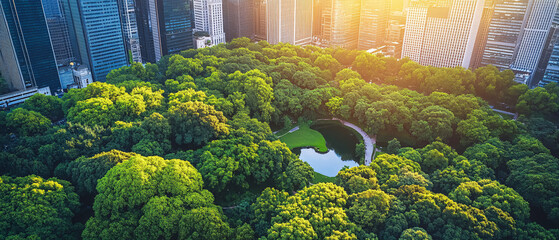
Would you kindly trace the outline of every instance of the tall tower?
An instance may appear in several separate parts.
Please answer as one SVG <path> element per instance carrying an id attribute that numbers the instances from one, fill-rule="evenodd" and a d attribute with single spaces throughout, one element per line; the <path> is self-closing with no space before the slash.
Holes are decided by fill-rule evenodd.
<path id="1" fill-rule="evenodd" d="M 335 46 L 342 47 L 349 49 L 356 49 L 358 45 L 360 18 L 361 0 L 315 0 L 314 19 L 314 37 L 313 42 L 317 45 L 325 47 Z"/>
<path id="2" fill-rule="evenodd" d="M 359 37 L 358 48 L 361 50 L 368 50 L 382 46 L 387 39 L 387 29 L 389 24 L 390 8 L 390 2 L 385 0 L 362 0 L 361 3 L 360 22 L 359 27 Z"/>
<path id="3" fill-rule="evenodd" d="M 223 13 L 222 0 L 194 0 L 193 3 L 195 26 L 195 31 L 207 32 L 210 36 L 213 45 L 215 45 L 226 42 L 224 30 L 223 25 Z"/>
<path id="4" fill-rule="evenodd" d="M 275 44 L 280 42 L 289 43 L 297 45 L 306 45 L 311 43 L 312 39 L 312 32 L 313 20 L 312 16 L 313 8 L 313 0 L 257 0 L 255 11 L 256 11 L 255 23 L 256 25 L 256 38 L 262 40 L 267 40 L 270 44 Z"/>
<path id="5" fill-rule="evenodd" d="M 452 67 L 461 66 L 465 68 L 469 68 L 475 43 L 482 16 L 485 0 L 462 0 L 431 2 L 415 0 L 411 2 L 406 23 L 406 29 L 402 53 L 402 57 L 407 57 L 423 65 L 429 65 L 437 67 Z"/>
<path id="6" fill-rule="evenodd" d="M 156 62 L 166 55 L 179 53 L 184 50 L 190 49 L 194 47 L 193 38 L 193 28 L 194 24 L 192 8 L 192 0 L 136 0 L 137 7 L 138 29 L 140 39 L 143 62 Z"/>
<path id="7" fill-rule="evenodd" d="M 55 58 L 41 1 L 15 0 L 0 0 L 0 70 L 3 76 L 7 81 L 11 90 L 25 90 L 35 87 L 42 88 L 49 87 L 51 92 L 61 89 Z"/>
<path id="8" fill-rule="evenodd" d="M 65 14 L 58 0 L 42 0 L 44 10 L 47 23 L 56 60 L 58 66 L 67 66 L 71 62 L 75 60 L 74 54 L 72 48 L 67 21 Z"/>
<path id="9" fill-rule="evenodd" d="M 126 65 L 127 63 L 121 22 L 117 0 L 64 0 L 71 13 L 70 24 L 75 37 L 74 41 L 76 41 L 81 63 L 90 67 L 94 81 L 105 81 L 108 73 L 112 70 Z"/>
<path id="10" fill-rule="evenodd" d="M 235 38 L 246 37 L 250 38 L 254 38 L 255 32 L 255 20 L 254 16 L 255 12 L 254 7 L 256 2 L 252 0 L 223 0 L 224 30 L 227 42 Z"/>
<path id="11" fill-rule="evenodd" d="M 525 72 L 532 73 L 536 70 L 537 65 L 544 48 L 549 31 L 551 27 L 558 1 L 556 0 L 534 0 L 530 2 L 528 9 L 529 10 L 523 26 L 523 31 L 521 32 L 520 41 L 514 60 L 511 66 L 511 69 Z"/>
<path id="12" fill-rule="evenodd" d="M 126 50 L 126 53 L 129 59 L 130 59 L 134 62 L 142 62 L 141 49 L 138 31 L 137 21 L 136 16 L 135 9 L 136 7 L 135 0 L 119 0 L 119 9 L 121 18 L 122 28 L 123 31 Z"/>

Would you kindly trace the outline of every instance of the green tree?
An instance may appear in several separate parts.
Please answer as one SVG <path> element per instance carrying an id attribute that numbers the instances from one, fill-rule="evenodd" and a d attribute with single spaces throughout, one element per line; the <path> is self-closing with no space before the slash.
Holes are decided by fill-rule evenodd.
<path id="1" fill-rule="evenodd" d="M 77 224 L 73 225 L 72 220 L 80 205 L 78 195 L 74 192 L 72 187 L 69 182 L 52 178 L 46 180 L 40 177 L 33 175 L 25 177 L 15 178 L 4 176 L 0 176 L 0 220 L 0 238 L 7 239 L 76 239 L 81 227 Z"/>
<path id="2" fill-rule="evenodd" d="M 22 108 L 18 108 L 7 114 L 6 120 L 6 124 L 9 128 L 14 130 L 21 136 L 32 136 L 44 133 L 46 131 L 50 128 L 51 124 L 50 120 L 39 113 L 34 111 L 30 111 Z"/>
<path id="3" fill-rule="evenodd" d="M 309 221 L 301 218 L 296 217 L 285 223 L 275 223 L 268 231 L 268 237 L 265 239 L 272 240 L 296 240 L 294 239 L 309 240 L 318 239 L 317 235 Z"/>
<path id="4" fill-rule="evenodd" d="M 171 106 L 168 111 L 169 123 L 171 127 L 175 143 L 182 145 L 191 144 L 200 145 L 218 137 L 229 133 L 228 125 L 226 124 L 227 120 L 223 115 L 223 113 L 215 110 L 213 106 L 210 106 L 200 102 L 187 102 L 185 103 L 181 103 Z"/>
<path id="5" fill-rule="evenodd" d="M 69 122 L 71 122 L 86 125 L 91 127 L 97 125 L 104 127 L 108 127 L 112 125 L 118 118 L 119 113 L 118 113 L 114 103 L 110 99 L 104 98 L 91 98 L 86 100 L 77 102 L 77 104 L 68 111 L 67 117 Z"/>
<path id="6" fill-rule="evenodd" d="M 55 122 L 64 118 L 64 113 L 62 107 L 62 101 L 60 98 L 53 96 L 49 96 L 41 94 L 35 94 L 24 102 L 23 108 L 33 111 L 37 112 Z"/>
<path id="7" fill-rule="evenodd" d="M 414 228 L 410 228 L 403 231 L 401 236 L 400 236 L 399 240 L 432 240 L 432 237 L 422 228 L 416 227 Z"/>
<path id="8" fill-rule="evenodd" d="M 383 229 L 391 207 L 392 203 L 397 199 L 393 196 L 389 195 L 380 190 L 370 190 L 350 195 L 349 200 L 348 215 L 352 221 L 367 230 L 373 232 L 377 232 L 381 229 Z"/>
<path id="9" fill-rule="evenodd" d="M 98 194 L 93 205 L 94 216 L 88 220 L 86 227 L 81 236 L 85 239 L 121 239 L 125 238 L 144 239 L 228 239 L 230 229 L 222 214 L 213 203 L 213 195 L 203 188 L 202 177 L 190 163 L 180 160 L 167 160 L 157 157 L 146 157 L 136 156 L 110 169 L 104 177 L 99 180 L 97 187 Z"/>
<path id="10" fill-rule="evenodd" d="M 339 171 L 336 177 L 340 186 L 344 187 L 345 190 L 349 193 L 357 193 L 365 191 L 371 189 L 379 189 L 379 185 L 376 176 L 377 175 L 375 171 L 369 167 L 361 165 L 361 166 L 351 168 L 347 169 L 343 169 Z"/>

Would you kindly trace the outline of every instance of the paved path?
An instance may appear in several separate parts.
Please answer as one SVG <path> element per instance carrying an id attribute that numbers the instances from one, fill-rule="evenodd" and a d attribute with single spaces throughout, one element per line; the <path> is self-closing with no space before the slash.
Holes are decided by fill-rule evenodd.
<path id="1" fill-rule="evenodd" d="M 287 133 L 282 134 L 281 136 L 277 136 L 278 138 L 282 137 L 287 134 L 290 133 L 294 132 L 300 129 L 300 128 L 301 127 L 297 126 L 295 127 L 287 132 Z M 276 134 L 280 131 L 276 131 L 276 132 L 273 133 Z"/>
<path id="2" fill-rule="evenodd" d="M 351 128 L 358 132 L 362 137 L 364 141 L 365 149 L 365 165 L 369 166 L 372 161 L 372 157 L 374 150 L 374 148 L 376 141 L 375 137 L 373 137 L 369 136 L 366 132 L 354 124 L 348 122 L 337 118 L 333 118 L 331 119 L 324 119 L 327 120 L 333 120 L 341 122 L 343 125 Z"/>

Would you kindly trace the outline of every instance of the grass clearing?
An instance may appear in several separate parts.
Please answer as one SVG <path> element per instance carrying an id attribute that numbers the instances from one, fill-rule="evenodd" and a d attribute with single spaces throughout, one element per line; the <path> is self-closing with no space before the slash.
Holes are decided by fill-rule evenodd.
<path id="1" fill-rule="evenodd" d="M 315 172 L 314 173 L 314 179 L 312 181 L 313 184 L 322 183 L 326 183 L 331 182 L 329 183 L 334 183 L 336 182 L 336 178 L 334 177 L 329 177 L 319 173 Z"/>
<path id="2" fill-rule="evenodd" d="M 280 141 L 284 142 L 291 149 L 303 147 L 313 147 L 320 152 L 327 152 L 328 150 L 325 139 L 321 133 L 317 131 L 312 129 L 308 126 L 304 125 L 300 125 L 300 129 L 291 133 L 288 133 L 280 137 Z"/>

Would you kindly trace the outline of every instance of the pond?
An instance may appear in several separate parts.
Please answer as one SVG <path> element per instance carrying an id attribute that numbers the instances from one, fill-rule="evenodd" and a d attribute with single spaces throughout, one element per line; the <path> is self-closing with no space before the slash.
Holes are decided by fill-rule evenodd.
<path id="1" fill-rule="evenodd" d="M 355 147 L 358 142 L 359 144 L 359 137 L 354 134 L 351 130 L 347 129 L 337 122 L 325 121 L 313 125 L 311 128 L 320 132 L 324 136 L 329 151 L 325 153 L 320 153 L 315 151 L 314 148 L 299 148 L 294 150 L 294 153 L 299 155 L 300 159 L 308 163 L 317 172 L 329 177 L 335 177 L 339 171 L 345 166 L 351 167 L 360 166 L 354 159 L 356 159 L 355 152 Z"/>

